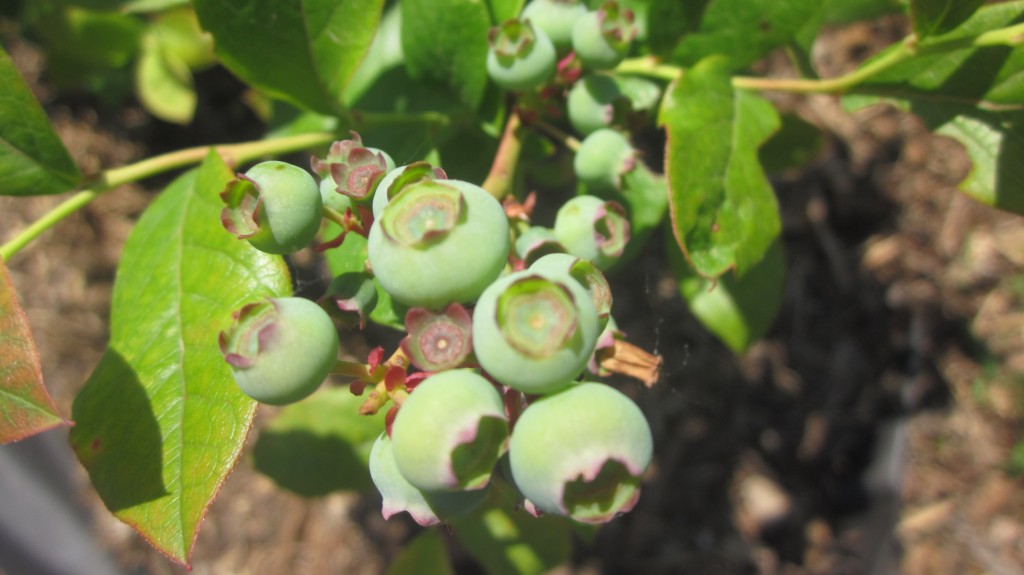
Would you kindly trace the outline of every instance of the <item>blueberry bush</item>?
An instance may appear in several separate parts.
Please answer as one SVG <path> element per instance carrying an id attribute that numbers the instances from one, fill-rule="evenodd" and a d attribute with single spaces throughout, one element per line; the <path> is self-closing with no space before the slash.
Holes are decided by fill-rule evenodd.
<path id="1" fill-rule="evenodd" d="M 7 7 L 22 33 L 40 42 L 57 85 L 85 87 L 113 100 L 132 96 L 163 121 L 189 124 L 197 104 L 192 72 L 222 65 L 248 87 L 267 122 L 264 139 L 184 149 L 94 174 L 82 174 L 5 51 L 0 56 L 0 193 L 15 196 L 69 193 L 67 200 L 24 230 L 6 230 L 0 260 L 0 441 L 13 441 L 71 422 L 70 443 L 108 509 L 173 561 L 187 565 L 205 512 L 244 448 L 259 403 L 284 406 L 278 416 L 303 426 L 303 410 L 326 409 L 350 431 L 338 437 L 358 454 L 343 470 L 351 489 L 377 488 L 384 518 L 407 512 L 421 526 L 445 524 L 473 556 L 494 573 L 536 573 L 569 560 L 571 536 L 629 513 L 640 497 L 658 446 L 637 399 L 658 382 L 661 359 L 618 330 L 610 281 L 641 254 L 662 249 L 695 318 L 738 355 L 766 332 L 778 307 L 785 262 L 778 237 L 783 226 L 762 150 L 798 150 L 810 143 L 789 133 L 769 94 L 830 94 L 852 109 L 882 102 L 917 114 L 934 131 L 960 141 L 974 165 L 960 189 L 980 202 L 1024 214 L 1024 1 L 959 0 L 191 0 L 51 0 Z M 46 392 L 29 326 L 8 278 L 5 264 L 62 219 L 119 185 L 182 169 L 136 222 L 118 267 L 106 353 L 84 383 L 70 414 L 60 414 Z M 820 78 L 808 57 L 821 28 L 905 10 L 913 32 L 843 76 Z M 425 529 L 396 563 L 394 572 L 439 573 L 450 569 L 437 535 Z M 293 294 L 294 253 L 305 249 L 325 275 L 317 293 Z M 402 334 L 397 346 L 371 341 L 369 357 L 353 357 L 338 333 L 380 334 L 382 329 Z M 759 77 L 755 64 L 779 50 L 791 58 L 796 77 Z M 522 527 L 514 549 L 483 516 L 487 512 Z"/>

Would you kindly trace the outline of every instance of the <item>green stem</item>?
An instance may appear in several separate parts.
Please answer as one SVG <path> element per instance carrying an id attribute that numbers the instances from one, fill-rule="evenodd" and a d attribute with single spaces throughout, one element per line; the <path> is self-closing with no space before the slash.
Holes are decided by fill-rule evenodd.
<path id="1" fill-rule="evenodd" d="M 76 193 L 30 225 L 0 247 L 0 257 L 8 260 L 34 239 L 66 217 L 79 210 L 104 193 L 119 186 L 141 180 L 162 173 L 198 163 L 209 153 L 211 146 L 202 146 L 177 151 L 150 158 L 124 167 L 107 170 L 85 189 Z M 225 144 L 212 146 L 230 166 L 235 166 L 262 157 L 282 154 L 302 150 L 331 142 L 336 136 L 332 133 L 313 133 L 275 139 L 234 144 Z"/>
<path id="2" fill-rule="evenodd" d="M 1016 46 L 1024 43 L 1024 22 L 972 36 L 944 39 L 919 41 L 911 34 L 893 48 L 846 75 L 828 79 L 784 79 L 737 76 L 732 79 L 733 87 L 743 89 L 782 91 L 801 93 L 815 93 L 842 94 L 850 91 L 866 81 L 899 64 L 916 57 L 944 53 L 962 49 L 995 46 Z M 655 57 L 647 56 L 624 60 L 616 69 L 618 73 L 642 75 L 669 81 L 681 77 L 684 72 L 682 68 L 668 64 L 660 63 Z"/>
<path id="3" fill-rule="evenodd" d="M 367 379 L 371 376 L 367 364 L 342 360 L 338 360 L 331 372 L 332 374 L 351 377 L 357 379 Z"/>
<path id="4" fill-rule="evenodd" d="M 511 192 L 514 173 L 522 150 L 522 122 L 518 113 L 513 112 L 506 123 L 498 149 L 487 177 L 481 186 L 497 199 L 501 200 Z"/>
<path id="5" fill-rule="evenodd" d="M 574 153 L 578 151 L 581 145 L 581 141 L 568 133 L 546 122 L 538 120 L 533 123 L 537 128 L 546 133 L 551 137 L 563 145 Z"/>

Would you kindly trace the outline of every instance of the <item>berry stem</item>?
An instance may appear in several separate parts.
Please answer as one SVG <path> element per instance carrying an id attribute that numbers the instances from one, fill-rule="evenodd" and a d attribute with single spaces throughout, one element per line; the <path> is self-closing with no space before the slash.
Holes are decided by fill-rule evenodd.
<path id="1" fill-rule="evenodd" d="M 513 111 L 507 122 L 496 154 L 489 173 L 481 187 L 488 191 L 491 195 L 500 200 L 509 194 L 512 188 L 512 180 L 522 149 L 522 122 L 518 113 Z"/>
<path id="2" fill-rule="evenodd" d="M 532 124 L 563 145 L 574 153 L 578 151 L 581 145 L 581 141 L 573 136 L 562 130 L 542 120 L 536 120 Z"/>
<path id="3" fill-rule="evenodd" d="M 324 218 L 339 225 L 343 229 L 347 230 L 347 223 L 343 214 L 334 209 L 327 206 L 323 206 L 323 214 Z"/>
<path id="4" fill-rule="evenodd" d="M 368 380 L 372 378 L 372 375 L 367 364 L 342 360 L 338 360 L 331 372 L 332 374 L 355 378 Z M 381 370 L 380 366 L 377 370 Z"/>
<path id="5" fill-rule="evenodd" d="M 201 146 L 176 151 L 146 159 L 130 165 L 104 171 L 85 188 L 63 202 L 24 229 L 0 247 L 0 257 L 8 260 L 34 239 L 66 217 L 81 209 L 105 192 L 126 184 L 135 182 L 155 175 L 201 162 L 210 151 L 211 146 Z M 300 135 L 275 139 L 213 146 L 231 167 L 257 158 L 297 151 L 328 143 L 336 136 L 325 132 Z"/>

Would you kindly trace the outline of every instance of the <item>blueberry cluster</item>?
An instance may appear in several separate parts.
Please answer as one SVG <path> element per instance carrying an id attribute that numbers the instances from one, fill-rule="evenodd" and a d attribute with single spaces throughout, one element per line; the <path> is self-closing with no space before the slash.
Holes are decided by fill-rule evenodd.
<path id="1" fill-rule="evenodd" d="M 280 162 L 263 162 L 233 180 L 222 193 L 224 226 L 262 251 L 286 254 L 312 242 L 324 213 L 343 228 L 342 236 L 354 232 L 366 236 L 366 270 L 335 277 L 320 302 L 291 297 L 249 304 L 236 312 L 234 324 L 221 334 L 220 347 L 240 389 L 259 401 L 279 405 L 308 397 L 331 372 L 354 376 L 353 391 L 367 396 L 362 411 L 372 414 L 390 403 L 386 427 L 372 451 L 369 471 L 382 496 L 384 517 L 404 510 L 423 525 L 449 520 L 481 503 L 496 475 L 519 491 L 524 509 L 598 524 L 632 508 L 638 496 L 641 478 L 652 456 L 651 433 L 642 412 L 627 396 L 605 384 L 579 381 L 587 370 L 597 374 L 595 355 L 602 337 L 611 331 L 611 291 L 601 269 L 613 262 L 628 238 L 628 219 L 619 205 L 587 194 L 564 204 L 552 229 L 528 227 L 481 186 L 449 178 L 442 169 L 423 162 L 395 167 L 387 153 L 363 146 L 357 134 L 334 145 L 325 158 L 311 161 L 320 184 L 303 169 Z M 335 318 L 358 318 L 360 326 L 378 301 L 378 288 L 404 309 L 407 335 L 395 355 L 385 362 L 381 352 L 355 371 L 339 360 Z M 535 250 L 535 231 L 557 248 L 542 256 Z"/>

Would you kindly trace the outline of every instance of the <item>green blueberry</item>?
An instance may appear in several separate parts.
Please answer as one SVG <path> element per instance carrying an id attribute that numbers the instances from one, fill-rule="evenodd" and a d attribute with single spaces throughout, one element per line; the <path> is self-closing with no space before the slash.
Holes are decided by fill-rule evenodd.
<path id="1" fill-rule="evenodd" d="M 239 388 L 252 398 L 263 403 L 281 405 L 295 402 L 313 393 L 325 379 L 335 365 L 339 347 L 339 340 L 335 326 L 326 311 L 313 301 L 294 297 L 283 297 L 246 305 L 235 313 L 235 321 L 231 327 L 220 334 L 219 342 L 221 351 Z"/>
<path id="2" fill-rule="evenodd" d="M 510 467 L 515 485 L 537 511 L 564 516 L 586 523 L 602 523 L 632 509 L 639 497 L 642 477 L 652 458 L 653 440 L 647 420 L 634 402 L 617 390 L 604 384 L 586 382 L 571 386 L 557 393 L 540 398 L 527 407 L 516 422 L 509 446 Z"/>
<path id="3" fill-rule="evenodd" d="M 634 168 L 636 163 L 635 151 L 625 136 L 616 130 L 605 128 L 594 131 L 583 140 L 574 156 L 574 170 L 579 182 L 585 185 L 590 194 L 604 194 L 622 190 L 622 176 Z"/>
<path id="4" fill-rule="evenodd" d="M 572 36 L 573 49 L 586 68 L 597 70 L 607 70 L 615 67 L 624 59 L 637 32 L 632 12 L 621 8 L 614 0 L 606 1 L 597 11 L 589 12 L 578 19 L 574 26 Z"/>
<path id="5" fill-rule="evenodd" d="M 385 520 L 400 512 L 407 512 L 420 526 L 430 526 L 461 517 L 467 514 L 477 507 L 486 499 L 489 489 L 482 489 L 466 491 L 434 492 L 424 492 L 409 483 L 401 473 L 394 458 L 393 443 L 386 433 L 382 432 L 374 444 L 369 457 L 369 470 L 372 480 L 382 497 L 382 515 Z"/>
<path id="6" fill-rule="evenodd" d="M 384 207 L 389 203 L 390 199 L 399 193 L 404 187 L 425 179 L 446 179 L 447 177 L 444 171 L 425 162 L 415 162 L 411 164 L 400 166 L 391 170 L 380 180 L 373 194 L 372 205 L 372 211 L 375 219 L 379 219 Z"/>
<path id="7" fill-rule="evenodd" d="M 256 248 L 267 253 L 280 254 L 292 253 L 310 244 L 319 230 L 323 212 L 323 205 L 317 184 L 309 173 L 294 165 L 278 161 L 266 161 L 256 165 L 230 182 L 221 194 L 222 200 L 227 204 L 221 215 L 223 226 L 240 238 L 246 239 Z"/>
<path id="8" fill-rule="evenodd" d="M 421 180 L 407 186 L 387 204 L 368 235 L 368 256 L 374 275 L 385 290 L 396 300 L 409 306 L 439 309 L 453 302 L 471 303 L 505 268 L 510 246 L 508 220 L 500 203 L 482 188 L 471 183 L 455 180 Z"/>
<path id="9" fill-rule="evenodd" d="M 569 92 L 566 103 L 569 120 L 575 130 L 585 137 L 597 130 L 611 126 L 615 120 L 617 110 L 627 106 L 629 101 L 621 91 L 617 82 L 612 77 L 605 74 L 594 73 L 586 75 L 573 85 Z"/>
<path id="10" fill-rule="evenodd" d="M 537 259 L 549 253 L 564 252 L 565 248 L 558 242 L 553 229 L 536 226 L 529 228 L 517 237 L 515 244 L 516 255 L 528 265 Z"/>
<path id="11" fill-rule="evenodd" d="M 494 385 L 476 372 L 464 368 L 435 373 L 418 384 L 402 404 L 393 423 L 391 436 L 395 461 L 402 476 L 416 488 L 427 492 L 473 490 L 482 489 L 488 485 L 496 462 L 507 449 L 508 425 L 502 398 Z"/>
<path id="12" fill-rule="evenodd" d="M 486 67 L 489 75 L 496 84 L 508 90 L 526 91 L 543 86 L 554 74 L 557 62 L 557 56 L 554 46 L 546 34 L 525 20 L 511 19 L 491 29 L 490 38 L 490 46 L 486 61 Z"/>
<path id="13" fill-rule="evenodd" d="M 604 274 L 590 261 L 566 253 L 552 253 L 544 256 L 536 260 L 529 268 L 534 271 L 546 271 L 550 273 L 561 273 L 568 274 L 579 282 L 586 290 L 590 296 L 598 315 L 599 329 L 604 330 L 609 323 L 613 301 L 611 288 Z"/>
<path id="14" fill-rule="evenodd" d="M 573 198 L 564 204 L 557 213 L 554 231 L 556 239 L 565 247 L 568 253 L 591 262 L 602 270 L 608 269 L 618 261 L 630 239 L 630 224 L 624 210 L 620 204 L 589 195 L 581 195 Z"/>
<path id="15" fill-rule="evenodd" d="M 486 289 L 477 302 L 473 317 L 473 333 L 474 351 L 481 367 L 494 379 L 508 386 L 527 393 L 548 393 L 565 386 L 583 371 L 593 351 L 600 330 L 598 316 L 591 297 L 579 282 L 566 273 L 532 269 L 510 274 L 497 280 Z"/>
<path id="16" fill-rule="evenodd" d="M 575 23 L 588 12 L 586 5 L 578 0 L 533 0 L 526 5 L 521 15 L 522 19 L 529 20 L 535 28 L 545 33 L 559 52 L 567 52 L 572 46 L 572 33 Z"/>

